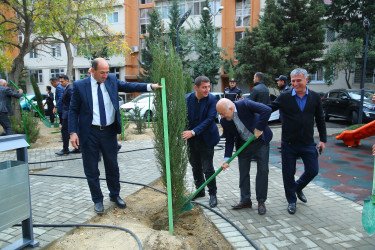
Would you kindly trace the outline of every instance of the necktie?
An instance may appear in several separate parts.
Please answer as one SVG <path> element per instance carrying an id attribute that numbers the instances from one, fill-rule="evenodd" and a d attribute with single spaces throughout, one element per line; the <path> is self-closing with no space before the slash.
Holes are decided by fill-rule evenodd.
<path id="1" fill-rule="evenodd" d="M 100 120 L 101 126 L 106 126 L 106 119 L 105 108 L 104 103 L 103 94 L 100 87 L 101 82 L 97 82 L 98 86 L 97 94 L 98 94 L 99 111 L 100 115 Z"/>

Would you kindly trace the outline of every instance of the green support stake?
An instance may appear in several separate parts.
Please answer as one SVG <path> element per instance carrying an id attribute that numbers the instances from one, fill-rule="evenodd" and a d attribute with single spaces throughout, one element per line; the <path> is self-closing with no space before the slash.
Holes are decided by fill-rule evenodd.
<path id="1" fill-rule="evenodd" d="M 148 129 L 150 126 L 150 106 L 151 92 L 149 92 L 149 99 L 148 114 Z"/>
<path id="2" fill-rule="evenodd" d="M 162 91 L 162 96 L 163 118 L 164 134 L 165 152 L 166 167 L 167 175 L 167 187 L 168 203 L 169 225 L 169 231 L 172 236 L 173 234 L 173 219 L 172 198 L 171 181 L 170 170 L 170 166 L 169 149 L 169 145 L 168 124 L 167 107 L 166 100 L 166 96 L 165 79 L 163 78 L 161 79 Z"/>
<path id="3" fill-rule="evenodd" d="M 123 141 L 125 137 L 124 134 L 124 114 L 122 109 L 120 109 L 121 119 L 121 137 Z"/>

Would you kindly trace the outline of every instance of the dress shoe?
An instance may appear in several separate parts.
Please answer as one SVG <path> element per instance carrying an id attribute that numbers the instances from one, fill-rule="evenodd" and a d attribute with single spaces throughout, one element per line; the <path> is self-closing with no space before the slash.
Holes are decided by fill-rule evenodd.
<path id="1" fill-rule="evenodd" d="M 68 155 L 70 153 L 69 149 L 68 151 L 61 150 L 61 151 L 54 153 L 60 156 L 64 155 Z"/>
<path id="2" fill-rule="evenodd" d="M 289 203 L 288 206 L 287 211 L 288 209 L 289 214 L 294 214 L 296 211 L 296 203 Z"/>
<path id="3" fill-rule="evenodd" d="M 248 202 L 240 202 L 237 204 L 235 204 L 231 205 L 233 209 L 238 209 L 247 208 L 251 208 L 252 206 L 252 202 L 250 201 Z"/>
<path id="4" fill-rule="evenodd" d="M 94 204 L 94 208 L 95 212 L 99 215 L 102 215 L 104 213 L 104 209 L 103 202 L 98 202 Z"/>
<path id="5" fill-rule="evenodd" d="M 119 206 L 121 208 L 126 208 L 126 203 L 118 196 L 114 197 L 111 197 L 110 200 L 111 201 L 116 203 L 118 207 Z"/>
<path id="6" fill-rule="evenodd" d="M 117 144 L 117 152 L 119 152 L 122 147 L 122 145 L 121 144 Z"/>
<path id="7" fill-rule="evenodd" d="M 297 194 L 298 199 L 305 203 L 307 202 L 307 199 L 302 191 L 303 190 L 299 191 L 296 191 L 296 196 Z"/>
<path id="8" fill-rule="evenodd" d="M 81 153 L 80 149 L 78 149 L 74 148 L 74 149 L 69 152 L 71 153 Z"/>
<path id="9" fill-rule="evenodd" d="M 210 197 L 209 204 L 211 208 L 218 206 L 217 205 L 217 199 L 216 195 L 210 195 Z"/>
<path id="10" fill-rule="evenodd" d="M 260 215 L 264 215 L 266 212 L 266 207 L 264 202 L 258 202 L 258 214 Z"/>
<path id="11" fill-rule="evenodd" d="M 206 191 L 202 190 L 191 200 L 194 200 L 201 197 L 205 197 L 205 192 Z"/>

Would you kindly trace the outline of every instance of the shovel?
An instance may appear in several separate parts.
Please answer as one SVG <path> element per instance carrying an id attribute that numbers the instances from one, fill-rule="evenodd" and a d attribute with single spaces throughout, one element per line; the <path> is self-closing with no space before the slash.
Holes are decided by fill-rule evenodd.
<path id="1" fill-rule="evenodd" d="M 195 191 L 185 202 L 185 204 L 182 210 L 183 211 L 188 211 L 192 209 L 194 207 L 191 201 L 200 191 L 220 173 L 223 169 L 221 166 L 212 176 Z M 226 161 L 228 164 L 245 148 L 255 139 L 255 137 L 254 135 L 234 153 L 231 158 Z"/>
<path id="2" fill-rule="evenodd" d="M 375 232 L 375 157 L 374 159 L 374 171 L 373 180 L 372 199 L 370 200 L 365 200 L 364 202 L 362 214 L 362 224 L 365 230 L 369 235 L 373 235 Z"/>
<path id="3" fill-rule="evenodd" d="M 45 118 L 30 100 L 27 98 L 25 93 L 23 93 L 24 98 L 28 101 L 31 106 L 36 110 L 42 120 L 43 123 L 46 127 L 51 128 L 51 124 L 50 121 Z M 19 90 L 19 87 L 16 85 L 10 80 L 11 84 L 18 90 Z"/>
<path id="4" fill-rule="evenodd" d="M 55 118 L 54 128 L 59 128 L 59 126 L 57 113 L 56 111 Z"/>

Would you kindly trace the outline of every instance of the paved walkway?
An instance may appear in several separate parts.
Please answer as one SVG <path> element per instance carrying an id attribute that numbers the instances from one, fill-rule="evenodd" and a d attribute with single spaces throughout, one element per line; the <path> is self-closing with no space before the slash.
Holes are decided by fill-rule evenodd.
<path id="1" fill-rule="evenodd" d="M 364 230 L 361 221 L 362 206 L 354 202 L 313 183 L 307 186 L 304 191 L 308 199 L 308 203 L 297 202 L 297 211 L 295 215 L 289 215 L 286 210 L 287 204 L 284 195 L 281 170 L 277 165 L 277 155 L 276 151 L 277 135 L 271 149 L 274 153 L 273 157 L 275 161 L 270 163 L 269 185 L 266 215 L 262 216 L 258 215 L 256 201 L 253 209 L 231 210 L 230 205 L 239 201 L 238 172 L 236 159 L 232 162 L 231 167 L 217 176 L 218 190 L 218 207 L 214 209 L 221 213 L 231 220 L 245 232 L 260 248 L 273 249 L 375 249 L 375 236 L 370 237 Z M 94 212 L 86 180 L 50 177 L 30 176 L 32 203 L 32 210 L 34 223 L 84 223 L 96 216 Z M 122 151 L 133 151 L 119 154 L 119 162 L 122 180 L 149 184 L 161 176 L 157 169 L 152 149 L 144 149 L 153 147 L 152 141 L 131 141 L 123 143 Z M 81 155 L 73 155 L 58 157 L 54 154 L 57 149 L 30 149 L 29 154 L 29 169 L 42 170 L 38 173 L 63 175 L 84 176 L 81 159 L 67 160 L 79 157 Z M 251 245 L 228 223 L 212 212 L 205 210 L 206 214 L 235 249 L 252 249 Z M 54 240 L 64 236 L 71 228 L 34 228 L 34 238 L 41 243 L 39 249 L 46 246 Z M 0 248 L 21 238 L 21 229 L 14 227 L 0 232 Z M 139 190 L 141 186 L 122 184 L 121 196 L 125 197 Z M 221 164 L 223 156 L 223 150 L 218 146 L 214 160 L 216 168 Z M 0 156 L 0 161 L 15 159 L 15 152 L 2 152 Z M 254 194 L 255 167 L 251 171 L 251 178 L 252 192 Z M 111 204 L 105 192 L 104 204 L 107 209 Z M 192 176 L 190 166 L 187 175 L 188 182 L 192 184 Z M 196 200 L 208 205 L 207 196 Z M 35 164 L 33 162 L 49 161 L 56 160 L 56 162 Z M 108 192 L 104 182 L 102 182 L 103 191 Z M 105 173 L 102 165 L 101 172 Z M 61 159 L 66 161 L 57 161 Z"/>

